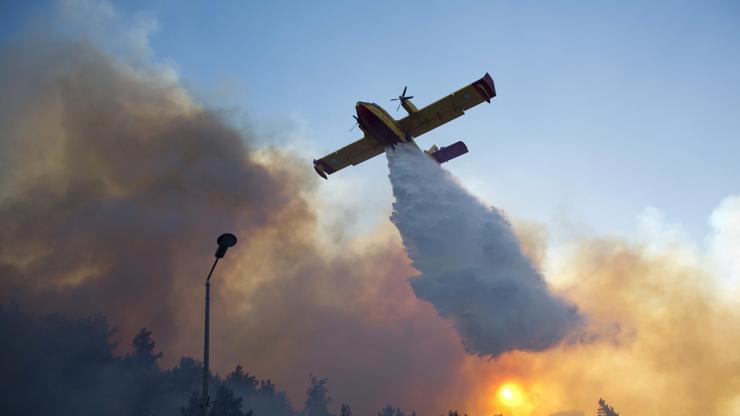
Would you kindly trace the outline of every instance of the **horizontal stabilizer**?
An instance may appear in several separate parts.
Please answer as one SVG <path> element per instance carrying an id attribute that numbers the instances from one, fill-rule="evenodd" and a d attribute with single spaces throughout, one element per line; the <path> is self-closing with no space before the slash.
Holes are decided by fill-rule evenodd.
<path id="1" fill-rule="evenodd" d="M 429 155 L 434 158 L 439 164 L 443 163 L 467 153 L 468 153 L 468 148 L 461 140 L 449 146 L 440 148 Z"/>

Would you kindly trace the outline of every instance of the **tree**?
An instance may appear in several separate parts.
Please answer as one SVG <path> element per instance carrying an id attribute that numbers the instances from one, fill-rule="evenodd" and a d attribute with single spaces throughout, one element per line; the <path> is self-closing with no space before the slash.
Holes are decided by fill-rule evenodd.
<path id="1" fill-rule="evenodd" d="M 155 352 L 155 343 L 152 338 L 152 332 L 143 327 L 132 340 L 133 352 L 126 357 L 125 363 L 128 368 L 128 374 L 130 386 L 127 393 L 131 405 L 135 414 L 144 414 L 152 411 L 153 407 L 160 401 L 160 397 L 165 393 L 164 389 L 163 376 L 157 365 L 157 361 L 164 354 Z M 119 376 L 124 377 L 125 372 Z"/>
<path id="2" fill-rule="evenodd" d="M 328 395 L 327 383 L 329 379 L 320 379 L 315 376 L 309 376 L 310 384 L 306 394 L 307 395 L 303 414 L 306 416 L 332 416 L 328 409 L 328 405 L 331 399 Z"/>
<path id="3" fill-rule="evenodd" d="M 202 416 L 203 413 L 201 397 L 198 393 L 194 391 L 190 394 L 187 406 L 180 406 L 180 412 L 181 416 Z"/>
<path id="4" fill-rule="evenodd" d="M 182 357 L 177 365 L 171 369 L 165 372 L 165 379 L 166 387 L 170 394 L 175 395 L 183 395 L 189 392 L 198 391 L 201 386 L 203 370 L 202 364 L 198 361 L 190 357 Z"/>
<path id="5" fill-rule="evenodd" d="M 600 416 L 619 416 L 619 414 L 615 411 L 613 407 L 608 405 L 605 401 L 604 399 L 599 399 L 599 407 L 597 411 L 597 415 Z"/>
<path id="6" fill-rule="evenodd" d="M 224 385 L 220 385 L 215 398 L 212 402 L 210 411 L 209 412 L 209 416 L 244 416 L 242 409 L 242 399 L 234 396 L 233 392 Z"/>
<path id="7" fill-rule="evenodd" d="M 142 328 L 132 341 L 132 346 L 134 347 L 134 351 L 132 355 L 133 360 L 147 368 L 152 368 L 156 366 L 156 361 L 163 356 L 163 353 L 154 353 L 155 343 L 151 337 L 152 332 L 147 330 L 146 328 Z"/>
<path id="8" fill-rule="evenodd" d="M 274 395 L 276 390 L 274 383 L 272 383 L 269 379 L 267 380 L 260 380 L 259 385 L 259 392 L 263 394 Z"/>
<path id="9" fill-rule="evenodd" d="M 113 354 L 115 343 L 111 342 L 113 331 L 101 315 L 72 320 L 58 315 L 36 318 L 0 304 L 0 338 L 4 340 L 0 345 L 0 383 L 7 393 L 0 402 L 0 415 L 14 415 L 43 416 L 52 414 L 85 416 L 102 414 L 113 416 L 138 415 L 165 415 L 202 416 L 203 412 L 200 388 L 203 366 L 193 358 L 183 357 L 174 368 L 162 371 L 156 363 L 162 354 L 158 353 L 150 331 L 143 329 L 137 332 L 129 344 L 134 348 L 122 358 Z M 269 381 L 258 381 L 238 367 L 227 379 L 233 383 L 251 386 L 262 385 L 262 390 L 253 391 L 248 400 L 217 377 L 210 375 L 212 416 L 251 416 L 244 409 L 252 409 L 260 416 L 297 416 L 285 394 Z"/>
<path id="10" fill-rule="evenodd" d="M 260 384 L 255 377 L 249 374 L 249 372 L 244 373 L 242 365 L 237 365 L 234 371 L 226 376 L 225 382 L 232 390 L 245 395 L 251 395 L 257 392 L 257 386 Z"/>
<path id="11" fill-rule="evenodd" d="M 341 407 L 340 416 L 352 416 L 352 412 L 350 406 L 346 404 L 342 404 Z"/>
<path id="12" fill-rule="evenodd" d="M 401 410 L 400 408 L 395 408 L 389 404 L 382 409 L 378 412 L 378 416 L 404 416 L 404 414 Z"/>
<path id="13" fill-rule="evenodd" d="M 252 410 L 256 415 L 285 416 L 295 416 L 296 414 L 284 392 L 278 390 L 274 383 L 270 380 L 261 380 L 247 372 L 239 365 L 229 374 L 226 377 L 223 384 L 233 391 L 234 395 L 242 399 L 242 408 L 249 414 Z"/>

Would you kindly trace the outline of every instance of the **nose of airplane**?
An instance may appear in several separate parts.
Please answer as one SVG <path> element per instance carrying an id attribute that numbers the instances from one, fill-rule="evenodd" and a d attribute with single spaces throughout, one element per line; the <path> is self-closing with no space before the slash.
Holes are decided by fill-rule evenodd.
<path id="1" fill-rule="evenodd" d="M 371 111 L 370 111 L 365 103 L 359 102 L 356 106 L 356 112 L 359 119 L 358 121 L 362 124 L 362 123 L 366 122 L 371 119 L 372 115 L 373 116 Z"/>

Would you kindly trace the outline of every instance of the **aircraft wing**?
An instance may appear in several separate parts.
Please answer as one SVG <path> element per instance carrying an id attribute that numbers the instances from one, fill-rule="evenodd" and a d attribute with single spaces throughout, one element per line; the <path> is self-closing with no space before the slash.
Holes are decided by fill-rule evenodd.
<path id="1" fill-rule="evenodd" d="M 490 103 L 490 100 L 496 96 L 495 86 L 490 75 L 487 72 L 482 78 L 398 121 L 402 127 L 411 137 L 417 137 L 458 117 L 462 116 L 465 111 L 485 101 Z"/>
<path id="2" fill-rule="evenodd" d="M 314 168 L 320 176 L 327 178 L 325 174 L 331 174 L 350 165 L 356 165 L 365 161 L 384 152 L 384 146 L 380 142 L 364 137 L 342 148 L 319 159 L 314 161 Z"/>

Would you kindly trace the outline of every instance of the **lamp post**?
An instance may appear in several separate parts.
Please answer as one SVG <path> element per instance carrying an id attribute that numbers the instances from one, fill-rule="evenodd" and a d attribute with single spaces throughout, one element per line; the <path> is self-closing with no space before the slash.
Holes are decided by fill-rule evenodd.
<path id="1" fill-rule="evenodd" d="M 219 260 L 224 257 L 228 248 L 233 247 L 237 242 L 236 236 L 230 233 L 226 233 L 219 236 L 217 240 L 218 247 L 215 256 L 215 260 L 208 274 L 205 284 L 205 315 L 204 338 L 203 382 L 202 391 L 202 399 L 203 415 L 207 416 L 210 403 L 209 399 L 208 388 L 209 364 L 209 315 L 210 303 L 209 299 L 210 295 L 210 280 L 213 272 Z"/>

